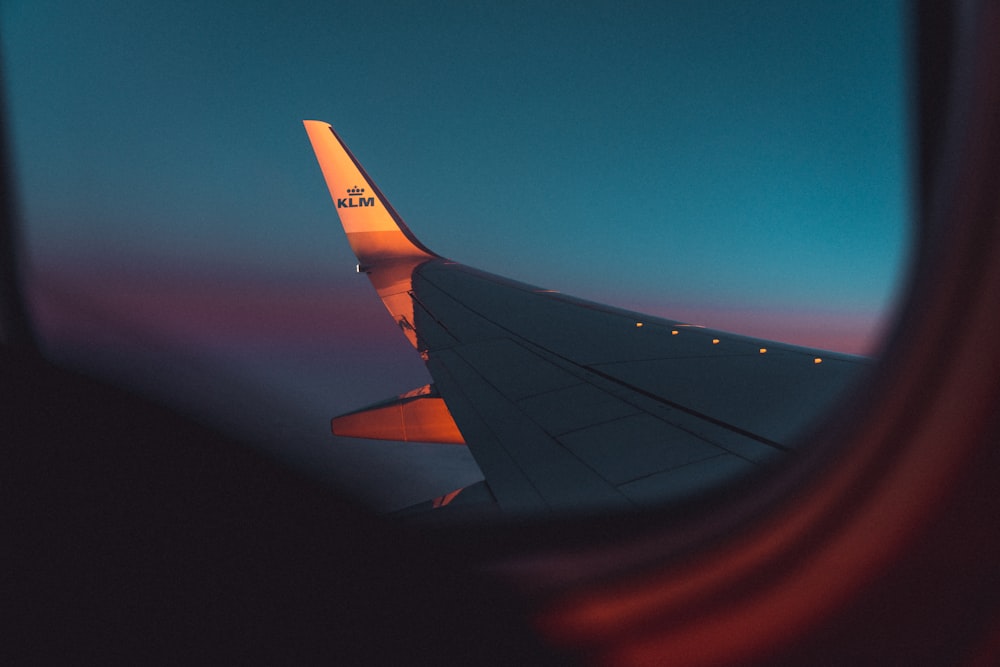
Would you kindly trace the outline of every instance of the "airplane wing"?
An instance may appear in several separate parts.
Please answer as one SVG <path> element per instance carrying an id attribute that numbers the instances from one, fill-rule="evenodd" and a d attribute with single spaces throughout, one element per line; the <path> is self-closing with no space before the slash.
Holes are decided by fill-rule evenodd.
<path id="1" fill-rule="evenodd" d="M 490 494 L 503 511 L 522 513 L 548 510 L 593 511 L 658 504 L 685 497 L 743 475 L 793 447 L 793 438 L 869 367 L 865 358 L 752 338 L 618 309 L 493 275 L 443 258 L 419 242 L 334 131 L 323 121 L 304 121 L 305 126 L 352 249 L 396 323 L 423 358 L 435 383 L 332 420 L 334 434 L 358 437 L 466 444 L 483 472 Z"/>

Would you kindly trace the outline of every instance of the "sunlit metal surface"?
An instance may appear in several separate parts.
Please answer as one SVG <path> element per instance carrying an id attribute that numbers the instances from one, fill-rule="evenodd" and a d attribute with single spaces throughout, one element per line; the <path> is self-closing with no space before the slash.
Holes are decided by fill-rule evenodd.
<path id="1" fill-rule="evenodd" d="M 332 433 L 340 436 L 412 442 L 433 442 L 445 444 L 466 444 L 445 403 L 431 386 L 427 385 L 391 400 L 334 418 L 331 423 Z"/>

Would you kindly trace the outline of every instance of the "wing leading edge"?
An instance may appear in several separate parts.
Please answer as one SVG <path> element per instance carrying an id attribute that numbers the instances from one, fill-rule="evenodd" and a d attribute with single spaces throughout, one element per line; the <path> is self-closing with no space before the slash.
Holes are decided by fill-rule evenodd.
<path id="1" fill-rule="evenodd" d="M 864 358 L 750 338 L 614 308 L 527 285 L 443 259 L 419 243 L 328 124 L 315 121 L 304 122 L 352 249 L 394 319 L 425 361 L 434 382 L 420 398 L 408 394 L 334 420 L 334 432 L 350 418 L 354 437 L 396 438 L 407 431 L 402 409 L 418 400 L 439 401 L 425 406 L 433 426 L 418 431 L 425 441 L 458 442 L 464 440 L 482 470 L 493 497 L 502 509 L 513 512 L 602 510 L 640 506 L 683 498 L 744 474 L 788 451 L 795 436 L 868 368 Z"/>

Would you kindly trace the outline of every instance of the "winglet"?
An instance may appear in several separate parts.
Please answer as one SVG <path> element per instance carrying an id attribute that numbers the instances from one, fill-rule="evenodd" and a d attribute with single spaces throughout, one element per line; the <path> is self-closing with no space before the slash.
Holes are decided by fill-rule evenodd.
<path id="1" fill-rule="evenodd" d="M 307 120 L 303 122 L 349 242 L 362 270 L 384 261 L 405 258 L 427 258 L 438 257 L 416 238 L 329 124 L 321 121 Z"/>

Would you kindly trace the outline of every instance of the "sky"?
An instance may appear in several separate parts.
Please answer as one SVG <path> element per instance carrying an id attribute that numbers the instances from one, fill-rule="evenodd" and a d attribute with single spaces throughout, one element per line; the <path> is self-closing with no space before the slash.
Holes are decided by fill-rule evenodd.
<path id="1" fill-rule="evenodd" d="M 473 482 L 480 475 L 464 448 L 341 440 L 329 435 L 328 418 L 431 381 L 417 355 L 392 324 L 364 276 L 359 276 L 300 121 L 311 118 L 330 122 L 423 243 L 441 255 L 518 280 L 638 311 L 792 343 L 861 354 L 876 352 L 905 278 L 910 239 L 906 41 L 898 2 L 803 3 L 795 2 L 362 3 L 3 0 L 0 34 L 19 194 L 28 292 L 42 338 L 51 357 L 116 379 L 260 444 L 273 455 L 347 487 L 379 509 L 401 507 Z"/>

